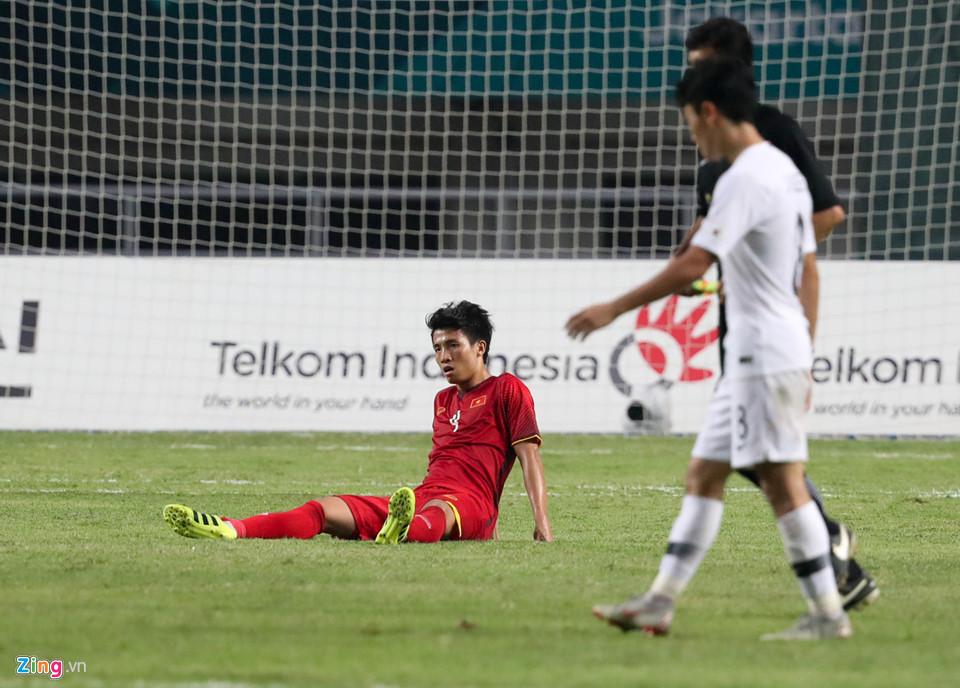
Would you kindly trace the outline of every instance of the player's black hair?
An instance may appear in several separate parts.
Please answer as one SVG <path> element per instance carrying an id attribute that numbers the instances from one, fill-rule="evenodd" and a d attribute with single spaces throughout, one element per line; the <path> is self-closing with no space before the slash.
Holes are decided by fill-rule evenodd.
<path id="1" fill-rule="evenodd" d="M 488 312 L 478 305 L 468 301 L 463 300 L 457 303 L 451 302 L 443 305 L 437 310 L 426 317 L 426 324 L 432 334 L 437 330 L 461 330 L 472 345 L 481 340 L 487 344 L 483 359 L 487 362 L 494 328 Z"/>
<path id="2" fill-rule="evenodd" d="M 703 102 L 711 101 L 724 116 L 735 123 L 752 122 L 757 103 L 756 91 L 751 68 L 738 60 L 729 58 L 711 59 L 700 61 L 686 70 L 676 88 L 676 100 L 679 107 L 690 105 L 699 113 Z"/>
<path id="3" fill-rule="evenodd" d="M 729 17 L 715 17 L 689 30 L 685 42 L 685 47 L 688 52 L 709 47 L 716 53 L 716 57 L 725 57 L 738 59 L 748 66 L 752 66 L 753 56 L 753 44 L 748 30 L 743 24 Z"/>

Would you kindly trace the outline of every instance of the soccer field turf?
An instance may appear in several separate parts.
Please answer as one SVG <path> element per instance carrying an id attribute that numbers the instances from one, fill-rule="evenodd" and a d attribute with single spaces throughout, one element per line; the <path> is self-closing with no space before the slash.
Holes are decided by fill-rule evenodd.
<path id="1" fill-rule="evenodd" d="M 427 435 L 247 434 L 86 434 L 6 432 L 0 444 L 0 660 L 0 686 L 47 685 L 49 678 L 16 676 L 17 656 L 85 663 L 86 672 L 65 673 L 62 684 L 82 686 L 668 686 L 947 686 L 960 682 L 956 593 L 960 527 L 960 442 L 813 441 L 811 474 L 824 491 L 829 511 L 855 528 L 861 540 L 860 560 L 877 579 L 883 593 L 878 603 L 853 616 L 855 636 L 848 641 L 796 644 L 759 643 L 757 636 L 789 626 L 804 609 L 773 520 L 759 492 L 739 477 L 731 478 L 721 536 L 681 602 L 670 637 L 623 634 L 593 619 L 590 605 L 642 591 L 652 579 L 681 499 L 682 473 L 693 440 L 551 435 L 543 447 L 556 543 L 536 544 L 518 467 L 503 494 L 499 542 L 384 547 L 337 540 L 211 542 L 179 538 L 160 519 L 162 505 L 176 501 L 233 516 L 292 508 L 317 495 L 350 492 L 382 494 L 422 479 L 430 440 Z"/>

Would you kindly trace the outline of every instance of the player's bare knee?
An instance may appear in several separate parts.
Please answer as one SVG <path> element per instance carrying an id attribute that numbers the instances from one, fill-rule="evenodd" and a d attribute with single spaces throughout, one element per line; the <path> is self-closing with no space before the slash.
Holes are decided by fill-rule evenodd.
<path id="1" fill-rule="evenodd" d="M 804 480 L 803 464 L 798 463 L 764 463 L 757 466 L 757 471 L 760 481 L 760 486 L 775 513 L 779 517 L 801 506 L 811 499 Z"/>
<path id="2" fill-rule="evenodd" d="M 356 533 L 356 523 L 353 515 L 346 503 L 341 498 L 334 496 L 326 496 L 316 499 L 323 509 L 325 521 L 324 532 L 339 538 L 348 539 L 355 537 Z"/>

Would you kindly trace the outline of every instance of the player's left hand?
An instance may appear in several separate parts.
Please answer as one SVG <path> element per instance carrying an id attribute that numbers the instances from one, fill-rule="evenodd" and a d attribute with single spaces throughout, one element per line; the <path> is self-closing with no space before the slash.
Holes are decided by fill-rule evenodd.
<path id="1" fill-rule="evenodd" d="M 544 542 L 553 542 L 553 537 L 548 526 L 545 530 L 544 528 L 538 527 L 534 529 L 533 537 L 535 541 Z"/>
<path id="2" fill-rule="evenodd" d="M 584 339 L 591 333 L 613 322 L 618 317 L 611 303 L 599 303 L 588 307 L 570 317 L 565 326 L 568 336 L 574 339 Z"/>

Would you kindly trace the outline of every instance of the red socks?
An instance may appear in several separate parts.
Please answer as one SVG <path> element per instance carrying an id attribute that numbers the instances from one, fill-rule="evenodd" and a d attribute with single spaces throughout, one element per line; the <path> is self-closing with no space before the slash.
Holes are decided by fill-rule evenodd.
<path id="1" fill-rule="evenodd" d="M 446 523 L 446 514 L 440 507 L 430 507 L 416 514 L 410 525 L 407 536 L 407 542 L 438 542 L 444 534 Z"/>
<path id="2" fill-rule="evenodd" d="M 269 513 L 242 519 L 227 519 L 237 532 L 238 538 L 261 538 L 266 539 L 289 538 L 309 539 L 323 532 L 325 524 L 325 513 L 321 504 L 316 501 L 310 501 L 298 508 L 285 512 Z"/>

